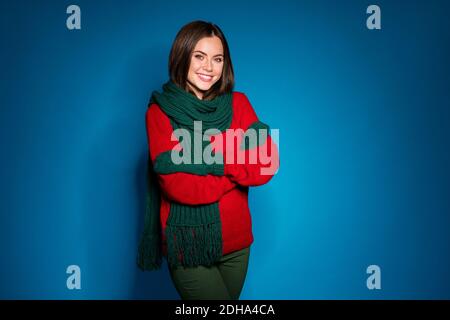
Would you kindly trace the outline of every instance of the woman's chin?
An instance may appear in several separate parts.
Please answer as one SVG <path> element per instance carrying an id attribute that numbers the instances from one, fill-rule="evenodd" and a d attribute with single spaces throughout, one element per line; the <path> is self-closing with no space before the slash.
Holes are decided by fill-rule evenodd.
<path id="1" fill-rule="evenodd" d="M 206 91 L 210 89 L 212 85 L 212 83 L 203 83 L 205 82 L 199 83 L 201 82 L 196 82 L 195 84 L 197 88 L 203 91 Z"/>

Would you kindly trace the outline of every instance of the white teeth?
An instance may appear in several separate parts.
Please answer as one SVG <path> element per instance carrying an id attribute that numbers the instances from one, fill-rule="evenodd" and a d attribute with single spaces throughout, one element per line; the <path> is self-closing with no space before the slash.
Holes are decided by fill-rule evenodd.
<path id="1" fill-rule="evenodd" d="M 212 78 L 212 76 L 208 76 L 200 74 L 198 74 L 201 79 L 207 81 L 211 80 Z"/>

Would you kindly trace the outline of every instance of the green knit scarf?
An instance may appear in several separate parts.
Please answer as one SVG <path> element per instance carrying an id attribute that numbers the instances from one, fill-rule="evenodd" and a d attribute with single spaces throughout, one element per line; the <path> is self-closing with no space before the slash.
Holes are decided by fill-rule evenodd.
<path id="1" fill-rule="evenodd" d="M 152 270 L 159 269 L 162 261 L 160 217 L 160 191 L 156 174 L 168 174 L 176 172 L 185 172 L 200 175 L 212 174 L 217 175 L 223 175 L 224 167 L 222 157 L 222 163 L 206 164 L 202 156 L 202 163 L 194 163 L 194 121 L 202 121 L 202 129 L 199 133 L 203 135 L 206 130 L 214 128 L 223 132 L 230 127 L 232 118 L 232 93 L 227 93 L 209 101 L 200 99 L 169 81 L 163 87 L 163 93 L 153 92 L 149 105 L 155 102 L 169 118 L 174 130 L 180 128 L 186 129 L 191 137 L 191 164 L 174 164 L 171 158 L 171 151 L 161 153 L 156 159 L 154 166 L 148 158 L 146 208 L 143 234 L 140 242 L 137 264 L 143 270 Z M 222 257 L 222 236 L 221 223 L 218 202 L 202 205 L 188 205 L 171 201 L 169 216 L 167 220 L 165 232 L 167 241 L 167 260 L 172 268 L 181 265 L 189 267 L 201 265 L 211 266 Z M 202 141 L 202 151 L 208 145 L 210 141 Z M 185 153 L 185 145 L 180 155 Z"/>

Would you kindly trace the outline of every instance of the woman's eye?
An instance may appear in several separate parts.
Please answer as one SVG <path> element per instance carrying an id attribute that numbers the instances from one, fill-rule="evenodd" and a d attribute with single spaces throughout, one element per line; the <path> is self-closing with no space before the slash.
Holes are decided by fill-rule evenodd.
<path id="1" fill-rule="evenodd" d="M 203 56 L 201 55 L 196 55 L 195 57 L 199 59 L 203 59 Z"/>
<path id="2" fill-rule="evenodd" d="M 216 61 L 218 62 L 222 62 L 222 58 L 217 58 Z"/>

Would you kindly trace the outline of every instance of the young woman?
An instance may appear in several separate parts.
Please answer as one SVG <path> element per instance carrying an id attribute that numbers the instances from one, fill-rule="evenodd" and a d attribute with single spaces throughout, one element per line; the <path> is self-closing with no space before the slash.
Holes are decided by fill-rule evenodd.
<path id="1" fill-rule="evenodd" d="M 234 73 L 226 39 L 217 25 L 202 21 L 194 21 L 182 27 L 175 39 L 169 56 L 169 70 L 170 80 L 164 84 L 162 93 L 153 92 L 146 114 L 146 124 L 149 147 L 147 208 L 143 235 L 139 249 L 138 264 L 142 270 L 154 270 L 160 268 L 162 256 L 166 257 L 172 280 L 182 299 L 239 299 L 246 275 L 253 236 L 248 200 L 248 187 L 265 184 L 271 179 L 279 165 L 277 148 L 268 132 L 268 126 L 260 122 L 249 101 L 243 93 L 233 91 L 234 83 Z M 253 162 L 249 159 L 261 152 L 271 156 L 264 161 L 258 157 Z M 252 130 L 260 134 L 252 141 L 249 134 Z"/>

